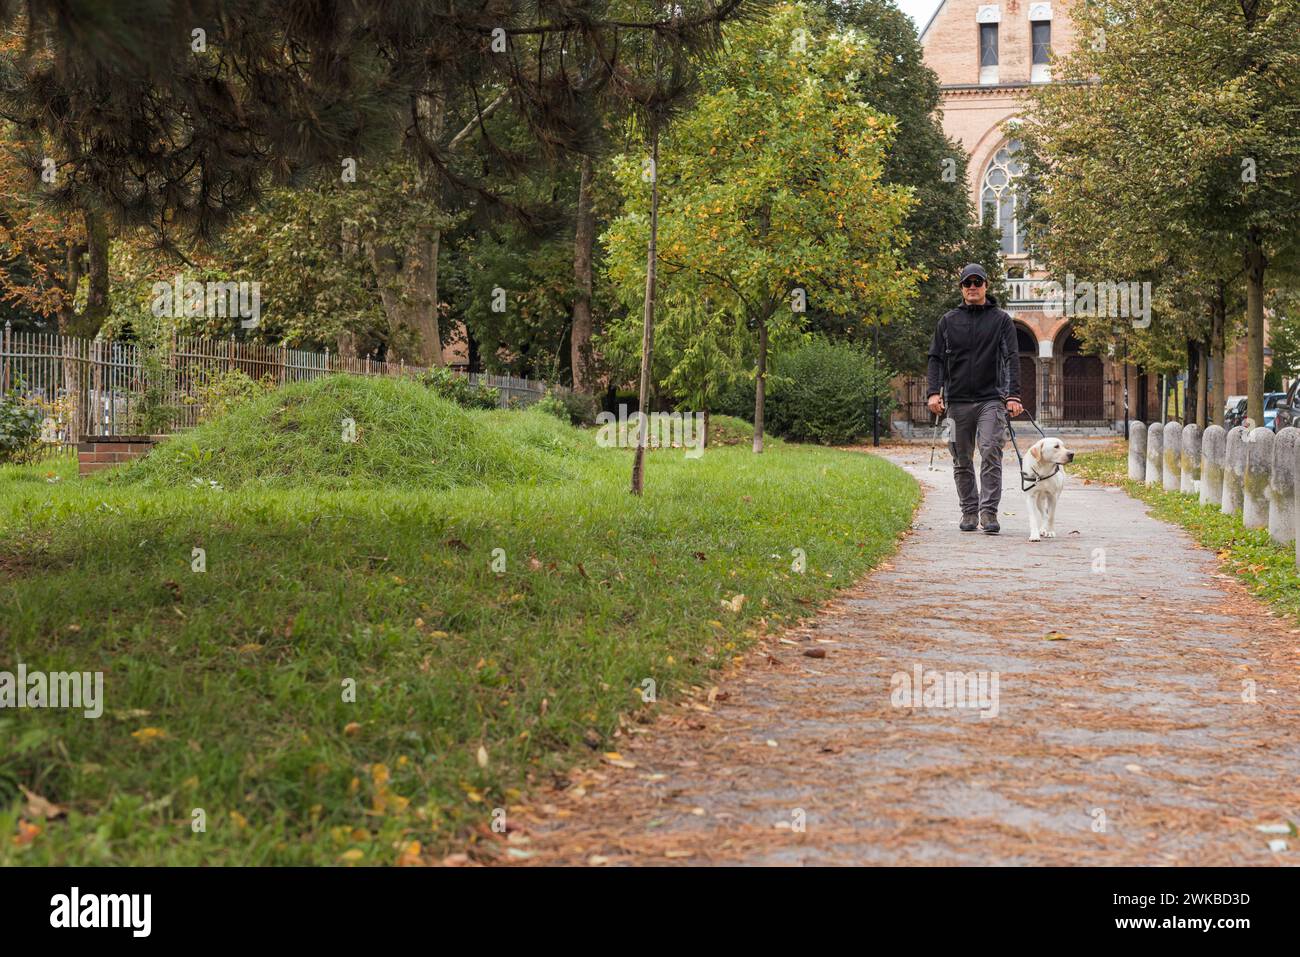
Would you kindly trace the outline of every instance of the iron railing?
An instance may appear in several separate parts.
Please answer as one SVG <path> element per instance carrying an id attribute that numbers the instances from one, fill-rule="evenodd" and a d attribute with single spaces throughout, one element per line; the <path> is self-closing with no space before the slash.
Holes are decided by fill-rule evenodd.
<path id="1" fill-rule="evenodd" d="M 15 332 L 7 321 L 0 337 L 0 394 L 17 393 L 23 400 L 39 406 L 45 413 L 41 439 L 48 446 L 73 447 L 81 436 L 168 433 L 194 427 L 203 412 L 202 390 L 217 376 L 235 369 L 255 380 L 281 385 L 336 374 L 413 377 L 426 371 L 426 367 L 399 362 L 381 361 L 369 356 L 356 357 L 250 342 L 178 336 L 154 350 L 133 343 L 42 333 Z M 532 404 L 550 389 L 568 391 L 541 381 L 507 375 L 475 374 L 452 370 L 474 383 L 498 389 L 501 406 Z"/>

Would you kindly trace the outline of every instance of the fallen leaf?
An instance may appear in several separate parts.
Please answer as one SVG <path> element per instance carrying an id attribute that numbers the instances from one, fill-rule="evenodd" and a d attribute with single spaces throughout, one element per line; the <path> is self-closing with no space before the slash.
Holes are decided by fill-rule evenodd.
<path id="1" fill-rule="evenodd" d="M 154 727 L 146 727 L 133 732 L 131 736 L 144 744 L 152 743 L 153 741 L 167 738 L 167 732 L 162 729 Z"/>
<path id="2" fill-rule="evenodd" d="M 49 820 L 61 817 L 66 813 L 64 809 L 45 798 L 31 791 L 20 784 L 19 789 L 27 799 L 27 803 L 24 812 L 27 817 Z"/>
<path id="3" fill-rule="evenodd" d="M 23 819 L 18 820 L 17 833 L 12 839 L 14 844 L 21 847 L 31 844 L 41 832 L 42 828 Z"/>
<path id="4" fill-rule="evenodd" d="M 1256 830 L 1262 833 L 1271 834 L 1283 834 L 1291 836 L 1297 836 L 1297 830 L 1294 824 L 1289 823 L 1260 825 L 1256 826 Z"/>
<path id="5" fill-rule="evenodd" d="M 130 709 L 128 710 L 111 710 L 109 713 L 112 718 L 119 720 L 131 720 L 150 716 L 151 712 L 145 709 Z"/>
<path id="6" fill-rule="evenodd" d="M 745 594 L 737 594 L 729 600 L 721 600 L 721 605 L 726 608 L 735 613 L 740 612 L 746 600 Z"/>

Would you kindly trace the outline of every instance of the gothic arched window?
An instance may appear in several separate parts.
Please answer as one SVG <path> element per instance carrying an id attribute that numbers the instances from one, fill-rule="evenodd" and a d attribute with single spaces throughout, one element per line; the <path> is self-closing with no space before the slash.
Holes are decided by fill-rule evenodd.
<path id="1" fill-rule="evenodd" d="M 1016 180 L 1023 174 L 1023 165 L 1015 156 L 1023 144 L 1018 140 L 1010 140 L 997 151 L 986 167 L 981 185 L 981 222 L 985 222 L 992 218 L 999 228 L 1001 250 L 1004 255 L 1020 254 L 1027 251 L 1025 231 L 1018 217 L 1018 205 Z"/>

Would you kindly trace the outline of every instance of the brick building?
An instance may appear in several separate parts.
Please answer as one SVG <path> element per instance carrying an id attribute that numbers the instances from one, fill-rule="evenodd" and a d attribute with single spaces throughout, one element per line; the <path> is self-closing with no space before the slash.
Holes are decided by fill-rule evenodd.
<path id="1" fill-rule="evenodd" d="M 1129 394 L 1129 416 L 1146 420 L 1160 417 L 1156 380 L 1111 357 L 1085 354 L 1068 318 L 1045 307 L 1044 283 L 1053 278 L 1031 258 L 1018 217 L 1015 181 L 1021 170 L 1016 158 L 1015 122 L 1033 85 L 1052 82 L 1051 57 L 1069 53 L 1078 41 L 1069 13 L 1076 0 L 981 2 L 977 0 L 943 0 L 919 35 L 927 63 L 939 78 L 943 95 L 941 106 L 944 131 L 968 151 L 971 198 L 982 222 L 992 216 L 1001 227 L 1002 254 L 1010 295 L 1003 305 L 1016 321 L 1024 402 L 1040 421 L 1061 425 L 1122 427 L 1126 383 Z M 1231 354 L 1226 367 L 1226 393 L 1244 393 L 1244 363 Z M 914 385 L 908 399 L 916 406 Z"/>

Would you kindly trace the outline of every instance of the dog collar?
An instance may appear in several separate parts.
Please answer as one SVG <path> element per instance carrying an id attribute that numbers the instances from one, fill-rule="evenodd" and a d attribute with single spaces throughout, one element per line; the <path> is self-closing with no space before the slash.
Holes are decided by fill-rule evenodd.
<path id="1" fill-rule="evenodd" d="M 1022 484 L 1022 491 L 1027 491 L 1037 485 L 1038 483 L 1054 476 L 1059 472 L 1061 467 L 1059 463 L 1054 466 L 1053 472 L 1043 476 L 1036 475 L 1032 477 L 1027 477 L 1023 471 L 1021 472 Z"/>

